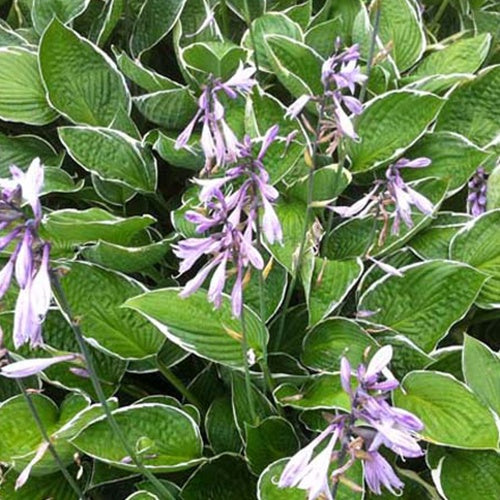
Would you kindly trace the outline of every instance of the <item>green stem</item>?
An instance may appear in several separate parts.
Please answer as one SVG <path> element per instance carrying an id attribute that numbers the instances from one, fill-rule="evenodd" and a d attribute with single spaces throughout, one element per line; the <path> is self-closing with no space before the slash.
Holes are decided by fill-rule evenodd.
<path id="1" fill-rule="evenodd" d="M 101 384 L 95 370 L 93 360 L 80 328 L 78 322 L 73 319 L 71 309 L 59 279 L 56 273 L 51 271 L 51 279 L 54 296 L 60 310 L 72 329 L 84 359 L 97 397 L 102 406 L 108 422 L 114 434 L 118 438 L 126 452 L 141 474 L 145 476 L 156 488 L 163 495 L 168 498 L 170 494 L 163 484 L 143 465 L 133 448 L 127 440 L 123 432 L 117 422 L 109 406 Z"/>
<path id="2" fill-rule="evenodd" d="M 161 373 L 168 381 L 178 392 L 182 394 L 187 401 L 192 404 L 200 410 L 204 407 L 199 400 L 184 384 L 170 369 L 165 363 L 157 358 L 156 363 L 158 369 Z"/>
<path id="3" fill-rule="evenodd" d="M 380 0 L 376 4 L 375 18 L 369 51 L 366 70 L 366 80 L 363 82 L 359 97 L 360 102 L 363 102 L 366 96 L 367 88 L 373 64 L 374 57 L 375 53 L 375 49 L 380 23 L 381 13 L 381 9 Z"/>
<path id="4" fill-rule="evenodd" d="M 253 48 L 254 52 L 254 56 L 255 64 L 257 71 L 259 71 L 259 65 L 256 46 L 255 41 L 254 27 L 253 26 L 249 8 L 248 4 L 248 0 L 244 0 L 245 14 L 246 18 L 246 22 L 248 27 Z"/>
<path id="5" fill-rule="evenodd" d="M 442 1 L 436 14 L 433 19 L 431 26 L 433 28 L 439 28 L 439 23 L 444 13 L 445 12 L 450 0 L 442 0 Z"/>
<path id="6" fill-rule="evenodd" d="M 243 304 L 242 308 L 241 313 L 242 341 L 241 343 L 242 347 L 242 354 L 244 366 L 244 374 L 247 397 L 251 418 L 254 425 L 258 423 L 256 413 L 254 400 L 252 392 L 252 385 L 251 381 L 249 364 L 248 359 L 248 348 L 244 306 Z"/>
<path id="7" fill-rule="evenodd" d="M 316 165 L 317 155 L 319 151 L 319 142 L 325 106 L 325 99 L 323 99 L 320 106 L 318 120 L 315 131 L 314 141 L 312 145 L 312 151 L 311 160 L 312 164 L 309 169 L 307 182 L 308 186 L 306 211 L 297 261 L 285 299 L 283 307 L 283 312 L 281 316 L 278 331 L 274 344 L 277 349 L 281 345 L 286 317 L 287 313 L 302 264 L 306 246 L 307 235 L 309 227 L 309 219 L 311 214 L 314 189 L 314 174 Z"/>
<path id="8" fill-rule="evenodd" d="M 76 482 L 67 469 L 52 443 L 43 423 L 34 404 L 21 379 L 16 379 L 17 384 L 23 395 L 45 443 L 47 443 L 49 452 L 51 453 L 60 470 L 67 481 L 78 497 L 80 499 L 85 499 L 84 495 Z"/>

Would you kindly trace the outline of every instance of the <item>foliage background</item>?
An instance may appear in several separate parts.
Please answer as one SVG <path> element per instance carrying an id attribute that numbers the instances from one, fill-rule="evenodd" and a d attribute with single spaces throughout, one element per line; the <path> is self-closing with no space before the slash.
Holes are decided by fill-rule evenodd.
<path id="1" fill-rule="evenodd" d="M 43 236 L 52 243 L 53 258 L 68 269 L 62 284 L 89 344 L 108 397 L 118 399 L 127 433 L 162 449 L 156 464 L 175 498 L 304 498 L 303 492 L 278 490 L 271 481 L 291 454 L 325 424 L 321 413 L 345 406 L 337 372 L 342 352 L 356 365 L 367 346 L 392 344 L 395 354 L 392 369 L 404 383 L 394 402 L 424 419 L 428 454 L 424 460 L 396 464 L 407 486 L 402 498 L 495 499 L 500 494 L 497 426 L 494 414 L 500 412 L 498 344 L 500 289 L 500 171 L 496 169 L 500 116 L 499 4 L 480 0 L 381 0 L 370 5 L 360 0 L 325 1 L 249 0 L 209 1 L 224 37 L 224 43 L 208 28 L 193 36 L 208 14 L 202 0 L 0 0 L 0 175 L 6 177 L 11 163 L 26 169 L 33 157 L 40 156 L 45 166 Z M 266 165 L 281 194 L 278 210 L 285 234 L 285 246 L 267 249 L 275 260 L 265 288 L 267 327 L 259 321 L 257 282 L 250 281 L 247 292 L 250 346 L 258 353 L 269 335 L 270 365 L 279 385 L 273 394 L 265 394 L 256 366 L 253 382 L 261 424 L 249 427 L 243 395 L 242 362 L 239 341 L 227 334 L 227 328 L 238 328 L 226 302 L 216 314 L 201 293 L 185 301 L 178 298 L 177 262 L 171 253 L 172 242 L 193 232 L 182 214 L 196 202 L 196 189 L 189 181 L 204 164 L 196 135 L 190 151 L 174 150 L 174 140 L 196 111 L 196 98 L 209 73 L 227 80 L 242 61 L 257 60 L 259 86 L 247 100 L 225 101 L 228 121 L 238 135 L 258 136 L 276 122 L 284 135 L 296 129 L 301 133 L 288 152 L 272 151 Z M 415 226 L 371 249 L 371 255 L 404 271 L 404 278 L 388 277 L 365 257 L 382 226 L 371 218 L 338 219 L 322 260 L 308 253 L 308 266 L 296 288 L 282 343 L 276 344 L 279 309 L 292 274 L 305 212 L 307 164 L 304 158 L 305 140 L 298 122 L 283 119 L 286 107 L 308 89 L 318 90 L 320 61 L 332 52 L 337 35 L 345 45 L 359 42 L 366 71 L 374 26 L 379 36 L 364 97 L 366 108 L 356 123 L 360 143 L 345 141 L 339 151 L 345 163 L 340 188 L 332 191 L 338 158 L 324 155 L 316 176 L 315 202 L 339 198 L 339 204 L 351 204 L 396 157 L 431 157 L 432 166 L 406 175 L 437 207 L 434 218 L 415 213 Z M 94 395 L 89 381 L 69 372 L 66 365 L 58 365 L 27 381 L 28 387 L 45 389 L 34 400 L 60 452 L 72 470 L 81 467 L 92 498 L 127 498 L 136 490 L 152 489 L 120 462 L 121 451 L 104 424 L 86 427 L 99 411 L 89 406 Z M 74 498 L 49 457 L 37 465 L 27 485 L 14 494 L 13 483 L 40 441 L 15 384 L 0 380 L 0 462 L 5 463 L 1 498 Z M 21 351 L 15 354 L 26 358 L 77 349 L 71 331 L 55 308 L 44 325 L 45 352 Z M 466 211 L 467 182 L 480 164 L 488 171 L 488 212 L 473 221 Z M 8 348 L 15 294 L 11 291 L 2 302 L 1 322 Z M 323 210 L 315 208 L 310 232 L 327 221 Z M 189 387 L 195 405 L 185 401 L 177 389 L 179 380 Z M 359 310 L 377 311 L 365 321 L 355 319 Z M 362 498 L 345 487 L 341 498 Z M 353 481 L 361 482 L 361 470 L 353 470 Z M 81 465 L 73 463 L 74 452 L 81 452 Z"/>

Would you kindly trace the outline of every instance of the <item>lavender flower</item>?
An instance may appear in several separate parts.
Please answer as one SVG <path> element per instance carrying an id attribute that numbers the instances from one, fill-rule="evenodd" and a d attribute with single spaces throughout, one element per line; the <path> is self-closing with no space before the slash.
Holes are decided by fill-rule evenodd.
<path id="1" fill-rule="evenodd" d="M 469 193 L 467 199 L 468 207 L 468 211 L 473 217 L 477 217 L 486 211 L 487 195 L 487 185 L 486 174 L 484 168 L 479 167 L 471 179 L 468 184 Z"/>
<path id="2" fill-rule="evenodd" d="M 349 113 L 356 115 L 360 114 L 362 110 L 362 103 L 353 96 L 356 84 L 361 84 L 366 80 L 366 76 L 362 74 L 358 66 L 359 54 L 358 44 L 353 46 L 339 53 L 340 43 L 338 39 L 335 53 L 322 64 L 321 80 L 325 92 L 320 96 L 302 95 L 287 109 L 286 117 L 295 118 L 300 114 L 308 103 L 312 101 L 317 102 L 323 110 L 322 115 L 323 124 L 321 134 L 323 138 L 333 140 L 329 150 L 334 151 L 340 137 L 346 136 L 356 140 L 358 137 L 354 130 Z"/>
<path id="3" fill-rule="evenodd" d="M 347 358 L 342 358 L 340 376 L 343 389 L 350 396 L 351 410 L 349 414 L 337 415 L 323 432 L 290 459 L 279 480 L 279 487 L 296 487 L 308 491 L 308 499 L 313 500 L 321 496 L 331 500 L 335 497 L 330 493 L 336 490 L 336 484 L 357 458 L 363 460 L 365 482 L 373 493 L 380 494 L 382 485 L 393 493 L 404 486 L 390 465 L 380 453 L 378 449 L 383 445 L 403 457 L 417 457 L 424 454 L 417 442 L 417 432 L 423 430 L 423 424 L 416 416 L 402 409 L 390 406 L 386 401 L 391 391 L 400 385 L 388 368 L 392 355 L 392 346 L 385 346 L 375 353 L 367 367 L 361 363 L 356 372 L 356 388 L 352 384 L 352 370 Z M 324 449 L 313 458 L 316 448 L 325 440 L 329 440 Z M 329 467 L 331 460 L 338 462 L 338 467 L 330 474 Z M 341 444 L 339 449 L 334 449 L 337 443 Z"/>
<path id="4" fill-rule="evenodd" d="M 44 178 L 44 171 L 39 159 L 35 159 L 25 173 L 15 166 L 11 167 L 12 179 L 0 179 L 0 226 L 9 232 L 0 239 L 0 250 L 5 249 L 8 245 L 16 243 L 8 262 L 0 272 L 0 298 L 7 292 L 14 274 L 20 289 L 15 307 L 13 339 L 16 349 L 28 341 L 32 347 L 42 344 L 41 326 L 49 307 L 52 295 L 48 271 L 50 246 L 39 239 L 38 230 L 42 215 L 39 197 Z M 33 218 L 28 217 L 23 208 L 23 202 L 30 205 Z"/>
<path id="5" fill-rule="evenodd" d="M 67 355 L 57 356 L 46 358 L 40 358 L 28 359 L 8 364 L 0 368 L 0 375 L 9 378 L 25 378 L 37 374 L 55 364 L 63 362 L 73 361 L 80 356 L 76 354 L 69 354 Z"/>
<path id="6" fill-rule="evenodd" d="M 191 121 L 178 137 L 175 144 L 176 149 L 186 148 L 189 140 L 197 123 L 202 123 L 201 146 L 206 158 L 204 171 L 210 172 L 214 164 L 222 167 L 228 162 L 234 162 L 238 156 L 238 142 L 234 133 L 225 120 L 225 110 L 217 95 L 222 91 L 230 98 L 235 99 L 239 93 L 244 94 L 248 93 L 256 82 L 252 77 L 256 70 L 253 66 L 245 67 L 241 64 L 233 76 L 225 82 L 211 77 L 209 83 L 204 87 L 201 95 L 198 100 L 199 109 Z"/>
<path id="7" fill-rule="evenodd" d="M 267 150 L 277 137 L 279 127 L 275 126 L 269 129 L 263 138 L 259 153 L 255 156 L 253 152 L 253 144 L 249 137 L 245 137 L 238 149 L 238 160 L 228 169 L 223 177 L 194 181 L 201 186 L 199 198 L 202 205 L 199 211 L 187 211 L 186 216 L 187 220 L 197 225 L 197 233 L 212 232 L 209 236 L 198 238 L 189 238 L 179 242 L 174 248 L 174 253 L 181 259 L 180 274 L 185 273 L 204 255 L 209 256 L 209 260 L 184 287 L 181 296 L 186 297 L 195 292 L 213 272 L 208 291 L 209 300 L 216 307 L 220 306 L 228 272 L 235 274 L 236 278 L 231 294 L 233 315 L 237 316 L 241 315 L 243 284 L 245 269 L 250 266 L 261 271 L 265 264 L 255 245 L 255 231 L 258 220 L 258 213 L 262 212 L 262 233 L 269 243 L 282 242 L 282 229 L 272 203 L 278 198 L 278 192 L 269 182 L 269 176 L 262 162 Z M 238 185 L 238 189 L 232 190 L 234 185 Z"/>
<path id="8" fill-rule="evenodd" d="M 399 234 L 401 220 L 409 228 L 413 227 L 412 212 L 412 206 L 414 206 L 419 210 L 426 215 L 432 215 L 434 207 L 431 202 L 424 196 L 406 184 L 401 175 L 400 170 L 403 168 L 423 168 L 427 166 L 432 162 L 429 158 L 421 157 L 413 160 L 403 158 L 388 167 L 385 173 L 386 181 L 377 180 L 372 190 L 367 194 L 350 206 L 334 206 L 328 207 L 333 211 L 343 217 L 361 216 L 365 215 L 377 206 L 377 212 L 385 213 L 385 205 L 390 204 L 394 205 L 392 232 L 394 234 Z"/>

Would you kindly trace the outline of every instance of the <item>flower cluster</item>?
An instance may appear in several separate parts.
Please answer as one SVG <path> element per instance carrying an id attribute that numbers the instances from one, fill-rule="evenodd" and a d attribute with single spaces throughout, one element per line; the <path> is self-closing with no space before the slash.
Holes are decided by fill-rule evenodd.
<path id="1" fill-rule="evenodd" d="M 432 162 L 429 158 L 422 157 L 412 160 L 403 158 L 388 167 L 385 174 L 386 182 L 376 181 L 372 190 L 366 195 L 350 206 L 330 206 L 331 210 L 343 217 L 362 216 L 368 213 L 376 206 L 378 212 L 385 212 L 385 206 L 391 203 L 394 207 L 393 215 L 392 234 L 399 234 L 401 220 L 409 228 L 413 227 L 412 212 L 412 206 L 414 206 L 419 210 L 426 215 L 432 215 L 434 207 L 431 202 L 426 197 L 419 193 L 407 184 L 402 178 L 400 170 L 403 168 L 422 168 L 427 166 Z"/>
<path id="2" fill-rule="evenodd" d="M 353 96 L 356 84 L 361 84 L 366 80 L 366 76 L 361 73 L 358 62 L 360 56 L 358 45 L 354 45 L 339 54 L 340 43 L 338 40 L 336 52 L 322 64 L 321 80 L 324 88 L 324 93 L 320 96 L 303 95 L 290 106 L 286 116 L 296 118 L 310 101 L 317 101 L 323 108 L 322 135 L 332 141 L 333 146 L 329 147 L 334 149 L 340 137 L 345 136 L 357 139 L 351 119 L 346 110 L 355 115 L 360 114 L 362 110 L 361 102 Z"/>
<path id="3" fill-rule="evenodd" d="M 49 256 L 50 246 L 39 238 L 38 229 L 42 214 L 39 196 L 44 181 L 44 171 L 39 159 L 35 159 L 25 173 L 15 166 L 11 167 L 12 179 L 0 179 L 0 228 L 8 232 L 0 240 L 0 250 L 4 250 L 10 245 L 15 245 L 7 263 L 0 272 L 0 298 L 4 296 L 10 285 L 13 274 L 20 289 L 15 307 L 13 339 L 16 348 L 29 342 L 32 348 L 42 344 L 41 327 L 50 304 L 52 295 L 49 274 Z M 26 202 L 31 206 L 32 217 L 26 216 L 23 206 Z"/>
<path id="4" fill-rule="evenodd" d="M 394 494 L 403 487 L 403 483 L 397 476 L 392 467 L 379 451 L 382 445 L 404 458 L 418 457 L 424 454 L 417 441 L 417 432 L 423 430 L 423 424 L 416 416 L 402 409 L 390 406 L 386 400 L 390 394 L 399 384 L 387 367 L 392 357 L 392 346 L 385 346 L 375 353 L 367 367 L 361 364 L 355 374 L 357 385 L 353 388 L 351 382 L 353 374 L 348 360 L 344 357 L 341 362 L 341 380 L 343 389 L 349 394 L 352 412 L 335 417 L 328 427 L 304 448 L 290 459 L 279 480 L 279 487 L 296 487 L 308 491 L 308 499 L 313 500 L 321 496 L 333 500 L 331 492 L 342 476 L 356 460 L 362 459 L 364 467 L 364 478 L 369 489 L 376 494 L 381 494 L 381 486 L 387 488 Z M 327 439 L 327 445 L 313 458 L 314 450 Z M 332 460 L 337 462 L 338 466 L 333 472 L 329 472 Z"/>
<path id="5" fill-rule="evenodd" d="M 487 185 L 486 174 L 484 168 L 479 167 L 469 182 L 468 185 L 469 192 L 467 200 L 468 204 L 468 211 L 473 217 L 477 217 L 486 211 L 487 195 Z"/>
<path id="6" fill-rule="evenodd" d="M 201 234 L 210 231 L 209 236 L 182 240 L 174 248 L 174 253 L 181 259 L 180 274 L 185 273 L 204 255 L 209 256 L 209 260 L 193 278 L 187 282 L 180 296 L 186 297 L 193 293 L 201 286 L 208 276 L 213 271 L 208 292 L 209 299 L 216 307 L 220 306 L 229 266 L 235 276 L 235 281 L 231 295 L 233 315 L 237 316 L 241 315 L 244 272 L 249 265 L 259 270 L 263 269 L 264 261 L 256 246 L 255 237 L 256 230 L 261 226 L 263 234 L 269 243 L 282 242 L 282 233 L 281 226 L 272 204 L 278 196 L 278 192 L 269 182 L 269 176 L 264 167 L 263 160 L 270 145 L 277 139 L 278 127 L 273 125 L 266 133 L 257 156 L 253 152 L 253 143 L 247 135 L 238 147 L 237 160 L 231 168 L 227 169 L 224 176 L 196 181 L 201 187 L 199 197 L 201 204 L 200 211 L 193 210 L 186 212 L 186 219 L 197 226 L 196 232 Z M 259 213 L 263 216 L 259 222 Z"/>
<path id="7" fill-rule="evenodd" d="M 253 66 L 245 67 L 241 64 L 235 74 L 224 83 L 219 79 L 211 78 L 209 83 L 204 87 L 198 101 L 198 111 L 190 122 L 177 138 L 175 145 L 176 149 L 186 148 L 196 124 L 202 123 L 201 139 L 200 143 L 205 157 L 204 172 L 210 172 L 214 165 L 221 167 L 236 160 L 238 156 L 238 141 L 233 131 L 226 122 L 224 107 L 217 96 L 222 90 L 230 99 L 235 99 L 239 93 L 244 94 L 248 92 L 256 82 L 252 77 L 256 70 Z"/>

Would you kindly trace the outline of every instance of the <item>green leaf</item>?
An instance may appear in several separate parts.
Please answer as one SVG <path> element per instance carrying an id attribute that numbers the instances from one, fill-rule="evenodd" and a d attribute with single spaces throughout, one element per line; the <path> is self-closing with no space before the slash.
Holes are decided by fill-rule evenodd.
<path id="1" fill-rule="evenodd" d="M 80 326 L 85 337 L 96 347 L 110 354 L 123 359 L 141 359 L 156 354 L 160 349 L 164 341 L 164 335 L 137 313 L 121 306 L 126 300 L 142 292 L 145 289 L 132 279 L 87 263 L 79 262 L 68 263 L 70 270 L 61 280 L 64 291 L 66 295 L 74 316 L 80 318 Z"/>
<path id="2" fill-rule="evenodd" d="M 140 403 L 113 411 L 113 415 L 124 434 L 130 447 L 135 450 L 143 448 L 142 459 L 143 464 L 147 469 L 157 472 L 168 472 L 187 469 L 201 462 L 202 453 L 202 442 L 199 430 L 195 422 L 188 414 L 177 408 L 156 403 Z M 128 455 L 122 444 L 115 437 L 113 432 L 106 419 L 100 419 L 95 421 L 83 429 L 72 441 L 75 446 L 86 454 L 99 460 L 120 468 L 128 470 L 136 470 L 136 465 L 122 461 Z"/>
<path id="3" fill-rule="evenodd" d="M 182 59 L 186 66 L 201 82 L 205 82 L 208 75 L 212 75 L 223 80 L 229 79 L 236 71 L 241 63 L 245 61 L 246 51 L 242 48 L 230 42 L 202 42 L 192 44 L 186 47 L 182 51 Z"/>
<path id="4" fill-rule="evenodd" d="M 258 475 L 271 463 L 279 459 L 293 455 L 299 449 L 299 441 L 296 435 L 293 427 L 288 421 L 281 417 L 274 417 L 272 416 L 262 421 L 256 426 L 247 425 L 246 430 L 247 439 L 246 442 L 245 455 L 249 462 L 250 467 L 253 472 Z"/>
<path id="5" fill-rule="evenodd" d="M 500 108 L 497 104 L 500 99 L 500 65 L 495 65 L 482 70 L 475 79 L 460 86 L 451 93 L 438 118 L 436 125 L 436 131 L 448 130 L 461 134 L 480 146 L 486 146 L 498 135 L 498 124 L 500 120 Z"/>
<path id="6" fill-rule="evenodd" d="M 423 421 L 425 427 L 421 434 L 422 438 L 432 443 L 441 445 L 467 449 L 481 449 L 496 448 L 498 441 L 498 432 L 493 415 L 466 386 L 449 375 L 437 372 L 427 372 L 417 371 L 409 374 L 403 379 L 401 389 L 394 393 L 394 404 L 413 413 Z"/>
<path id="7" fill-rule="evenodd" d="M 475 37 L 459 40 L 443 48 L 439 47 L 436 51 L 427 56 L 412 73 L 410 78 L 419 78 L 432 75 L 444 75 L 456 73 L 473 73 L 478 70 L 488 54 L 491 42 L 491 36 L 488 32 Z"/>
<path id="8" fill-rule="evenodd" d="M 22 47 L 0 47 L 0 119 L 7 121 L 26 123 L 32 125 L 45 125 L 55 120 L 59 114 L 51 107 L 47 101 L 43 85 L 39 73 L 36 53 Z"/>
<path id="9" fill-rule="evenodd" d="M 371 257 L 381 257 L 399 248 L 412 237 L 433 221 L 432 215 L 426 215 L 414 208 L 412 213 L 413 227 L 409 228 L 402 223 L 398 234 L 392 234 L 390 230 L 391 221 L 385 221 L 370 215 L 359 218 L 352 218 L 338 225 L 332 232 L 325 248 L 325 256 L 332 260 L 340 260 L 358 257 L 365 257 L 369 250 Z M 411 187 L 429 199 L 437 211 L 446 193 L 447 183 L 433 178 L 415 182 Z"/>
<path id="10" fill-rule="evenodd" d="M 243 365 L 241 322 L 232 316 L 230 300 L 224 296 L 220 309 L 215 309 L 208 301 L 206 292 L 200 291 L 184 299 L 179 296 L 180 288 L 167 288 L 145 293 L 127 301 L 125 306 L 138 311 L 155 324 L 163 324 L 167 329 L 165 333 L 167 338 L 187 351 L 192 352 L 199 356 L 222 364 L 230 367 L 242 369 Z M 258 359 L 262 351 L 262 345 L 268 341 L 268 333 L 256 314 L 249 308 L 245 306 L 245 318 L 248 347 L 253 350 Z"/>
<path id="11" fill-rule="evenodd" d="M 131 188 L 124 185 L 124 184 L 106 180 L 103 180 L 95 174 L 91 173 L 92 186 L 99 197 L 108 203 L 121 206 L 124 205 L 134 198 L 137 192 Z"/>
<path id="12" fill-rule="evenodd" d="M 128 496 L 127 496 L 126 500 L 159 500 L 160 497 L 152 493 L 145 490 L 140 490 Z"/>
<path id="13" fill-rule="evenodd" d="M 301 360 L 306 366 L 314 370 L 329 372 L 338 372 L 340 369 L 340 360 L 344 355 L 349 361 L 352 367 L 356 367 L 364 361 L 364 353 L 369 346 L 374 350 L 377 344 L 355 321 L 339 317 L 325 320 L 309 331 L 304 339 Z"/>
<path id="14" fill-rule="evenodd" d="M 448 181 L 448 196 L 462 188 L 480 165 L 488 158 L 489 154 L 458 134 L 450 132 L 438 132 L 426 134 L 406 154 L 407 158 L 428 157 L 432 163 L 427 167 L 419 169 L 403 169 L 402 173 L 405 180 L 409 181 L 429 177 L 435 177 Z"/>
<path id="15" fill-rule="evenodd" d="M 487 196 L 487 209 L 492 210 L 500 208 L 500 165 L 496 166 L 488 177 Z"/>
<path id="16" fill-rule="evenodd" d="M 283 246 L 276 243 L 273 245 L 268 245 L 269 252 L 292 274 L 296 266 L 296 262 L 302 239 L 305 220 L 305 213 L 306 207 L 304 203 L 298 200 L 289 200 L 279 199 L 275 207 L 276 213 L 281 224 L 283 235 Z M 307 237 L 310 238 L 310 234 L 311 228 L 309 228 Z"/>
<path id="17" fill-rule="evenodd" d="M 240 457 L 234 455 L 224 454 L 212 459 L 207 463 L 202 465 L 187 481 L 184 485 L 181 494 L 182 500 L 205 500 L 209 499 L 226 500 L 255 500 L 255 479 L 248 469 L 245 461 Z"/>
<path id="18" fill-rule="evenodd" d="M 62 23 L 66 24 L 79 15 L 84 12 L 91 0 L 33 0 L 31 10 L 31 15 L 34 27 L 38 34 L 41 34 L 53 18 L 57 17 Z"/>
<path id="19" fill-rule="evenodd" d="M 99 241 L 96 245 L 86 247 L 82 252 L 86 259 L 107 268 L 126 273 L 138 272 L 143 271 L 162 260 L 170 248 L 172 241 L 167 239 L 139 247 L 127 247 L 103 241 Z"/>
<path id="20" fill-rule="evenodd" d="M 63 169 L 55 167 L 44 167 L 44 181 L 41 194 L 47 194 L 56 192 L 63 193 L 73 193 L 79 191 L 84 186 L 84 180 L 82 179 L 75 184 L 75 180 Z"/>
<path id="21" fill-rule="evenodd" d="M 483 287 L 476 302 L 482 308 L 497 308 L 500 303 L 500 246 L 497 239 L 500 234 L 500 209 L 486 212 L 486 213 L 468 223 L 452 240 L 450 250 L 450 258 L 464 262 L 485 273 L 489 278 Z"/>
<path id="22" fill-rule="evenodd" d="M 403 277 L 387 275 L 370 286 L 360 299 L 358 309 L 374 313 L 366 319 L 371 323 L 384 326 L 406 336 L 415 344 L 427 352 L 431 352 L 440 339 L 447 334 L 452 325 L 464 317 L 476 298 L 486 277 L 472 267 L 451 261 L 435 260 L 400 268 Z"/>
<path id="23" fill-rule="evenodd" d="M 197 104 L 189 90 L 186 88 L 172 89 L 159 91 L 134 98 L 134 104 L 143 115 L 150 121 L 154 123 L 170 129 L 177 129 L 186 125 L 193 117 L 197 110 Z"/>
<path id="24" fill-rule="evenodd" d="M 317 409 L 331 409 L 336 408 L 348 411 L 350 408 L 350 400 L 348 395 L 342 388 L 339 375 L 323 374 L 311 376 L 301 387 L 289 383 L 283 384 L 276 388 L 273 394 L 277 402 L 282 406 L 289 406 L 296 409 L 308 410 Z"/>
<path id="25" fill-rule="evenodd" d="M 5 178 L 10 176 L 9 166 L 15 165 L 25 171 L 34 159 L 38 157 L 43 165 L 58 166 L 61 162 L 62 158 L 51 145 L 50 143 L 39 137 L 34 135 L 28 135 L 8 136 L 0 133 L 0 176 Z"/>
<path id="26" fill-rule="evenodd" d="M 450 374 L 458 380 L 464 381 L 462 368 L 463 350 L 462 346 L 450 346 L 435 350 L 432 354 L 434 361 L 430 363 L 426 366 L 426 370 L 446 373 Z"/>
<path id="27" fill-rule="evenodd" d="M 209 443 L 216 454 L 227 452 L 239 453 L 242 445 L 238 429 L 235 423 L 233 413 L 231 399 L 228 397 L 219 397 L 214 400 L 208 410 L 205 419 L 205 427 Z"/>
<path id="28" fill-rule="evenodd" d="M 355 120 L 355 129 L 359 137 L 359 141 L 350 140 L 346 142 L 346 150 L 352 164 L 351 171 L 356 172 L 366 171 L 397 158 L 422 135 L 435 117 L 443 104 L 444 100 L 437 96 L 424 92 L 404 90 L 398 90 L 389 92 L 373 99 L 366 104 L 362 114 Z"/>
<path id="29" fill-rule="evenodd" d="M 151 48 L 164 38 L 170 31 L 179 18 L 187 0 L 145 0 L 141 8 L 138 16 L 135 22 L 132 35 L 130 39 L 130 45 L 131 53 L 136 57 L 140 56 L 143 52 Z"/>
<path id="30" fill-rule="evenodd" d="M 500 460 L 497 451 L 473 451 L 444 448 L 431 448 L 439 462 L 438 469 L 433 477 L 448 500 L 460 500 L 477 498 L 483 500 L 496 500 L 500 489 Z"/>
<path id="31" fill-rule="evenodd" d="M 60 138 L 72 158 L 84 168 L 102 179 L 117 181 L 133 189 L 145 192 L 154 192 L 157 184 L 157 172 L 156 161 L 149 151 L 144 148 L 140 142 L 119 131 L 104 128 L 84 127 L 60 127 L 58 130 Z"/>
<path id="32" fill-rule="evenodd" d="M 6 24 L 0 24 L 0 47 L 8 47 L 25 46 L 29 45 L 28 41 L 20 35 L 20 34 L 13 30 Z"/>
<path id="33" fill-rule="evenodd" d="M 279 80 L 295 98 L 305 94 L 312 95 L 320 95 L 323 91 L 321 81 L 321 68 L 323 61 L 320 55 L 303 43 L 288 37 L 279 35 L 266 35 L 265 41 L 271 67 Z"/>
<path id="34" fill-rule="evenodd" d="M 40 41 L 39 56 L 40 71 L 47 91 L 50 103 L 62 114 L 74 123 L 96 126 L 109 126 L 113 121 L 119 109 L 129 110 L 130 104 L 130 99 L 124 79 L 110 58 L 104 52 L 69 28 L 54 19 L 46 29 Z"/>
<path id="35" fill-rule="evenodd" d="M 390 52 L 396 63 L 400 71 L 404 71 L 414 65 L 421 57 L 425 49 L 426 44 L 424 31 L 420 14 L 417 10 L 419 8 L 410 0 L 384 0 L 384 4 L 381 8 L 379 27 L 379 34 L 384 46 L 390 44 L 391 48 Z M 372 9 L 374 17 L 376 9 Z"/>
<path id="36" fill-rule="evenodd" d="M 283 458 L 269 465 L 260 475 L 258 485 L 258 500 L 305 500 L 307 493 L 304 489 L 294 488 L 279 488 L 277 484 L 280 477 L 289 459 Z"/>
<path id="37" fill-rule="evenodd" d="M 463 370 L 466 382 L 483 403 L 487 405 L 500 415 L 500 393 L 498 389 L 500 386 L 500 360 L 497 354 L 490 349 L 489 347 L 473 337 L 465 334 L 463 356 Z"/>
<path id="38" fill-rule="evenodd" d="M 2 495 L 5 500 L 45 500 L 49 498 L 60 500 L 77 500 L 77 496 L 71 486 L 60 472 L 58 473 L 36 477 L 32 475 L 21 489 L 16 490 L 15 485 L 17 477 L 13 470 L 4 475 L 2 486 Z M 70 474 L 75 475 L 73 471 L 70 471 Z"/>
<path id="39" fill-rule="evenodd" d="M 135 235 L 153 223 L 154 219 L 148 215 L 125 218 L 117 217 L 99 208 L 93 208 L 81 211 L 72 209 L 66 209 L 52 212 L 44 218 L 42 226 L 42 235 L 55 246 L 70 247 L 83 243 L 96 242 L 101 240 L 117 244 L 126 245 L 130 243 Z"/>
<path id="40" fill-rule="evenodd" d="M 281 12 L 270 12 L 256 18 L 252 22 L 251 31 L 247 30 L 242 40 L 242 45 L 247 48 L 255 51 L 254 57 L 258 62 L 260 70 L 271 71 L 271 63 L 268 57 L 266 47 L 265 36 L 274 35 L 281 35 L 300 42 L 303 42 L 303 36 L 299 25 Z"/>
<path id="41" fill-rule="evenodd" d="M 306 297 L 309 313 L 309 326 L 315 325 L 327 316 L 339 306 L 356 282 L 363 271 L 363 266 L 361 259 L 337 261 L 315 258 L 313 271 L 310 285 L 306 286 Z"/>
<path id="42" fill-rule="evenodd" d="M 140 87 L 150 93 L 165 90 L 180 88 L 181 85 L 170 79 L 143 66 L 140 61 L 129 57 L 124 51 L 115 53 L 118 67 L 124 75 Z"/>
<path id="43" fill-rule="evenodd" d="M 176 134 L 172 133 L 168 134 L 164 132 L 155 130 L 146 136 L 145 141 L 152 143 L 152 147 L 160 156 L 163 159 L 173 166 L 198 171 L 202 169 L 204 165 L 204 157 L 201 149 L 199 146 L 199 134 L 193 133 L 189 144 L 189 149 L 183 148 L 178 150 L 175 148 Z"/>
<path id="44" fill-rule="evenodd" d="M 125 8 L 125 0 L 109 0 L 102 8 L 101 12 L 98 17 L 92 25 L 88 38 L 102 48 L 106 44 L 120 20 Z"/>

